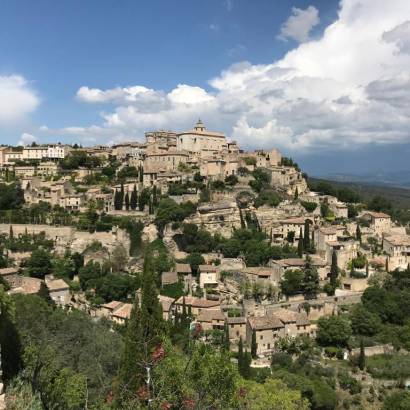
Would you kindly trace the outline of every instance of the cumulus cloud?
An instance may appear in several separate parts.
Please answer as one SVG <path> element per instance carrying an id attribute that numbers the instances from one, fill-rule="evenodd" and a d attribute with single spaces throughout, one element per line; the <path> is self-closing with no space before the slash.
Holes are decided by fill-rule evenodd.
<path id="1" fill-rule="evenodd" d="M 20 138 L 17 145 L 21 146 L 25 146 L 30 145 L 34 142 L 38 142 L 37 137 L 28 133 L 23 133 Z"/>
<path id="2" fill-rule="evenodd" d="M 191 127 L 200 116 L 210 129 L 221 130 L 247 148 L 277 147 L 289 151 L 319 151 L 342 148 L 350 149 L 367 144 L 385 144 L 410 142 L 410 55 L 408 51 L 408 21 L 404 18 L 410 15 L 410 1 L 398 0 L 393 3 L 382 0 L 342 0 L 336 21 L 326 28 L 320 38 L 302 43 L 290 51 L 281 59 L 268 64 L 236 63 L 210 80 L 208 89 L 192 85 L 180 84 L 170 91 L 158 90 L 137 86 L 104 90 L 81 87 L 76 96 L 87 103 L 104 103 L 114 106 L 101 114 L 101 125 L 81 129 L 79 135 L 91 137 L 101 142 L 142 138 L 144 131 L 161 128 L 166 129 L 185 130 Z"/>
<path id="3" fill-rule="evenodd" d="M 39 104 L 39 99 L 29 85 L 27 81 L 24 77 L 17 75 L 13 75 L 9 76 L 0 76 L 0 125 L 6 125 L 13 124 L 24 119 L 29 114 L 35 110 Z"/>
<path id="4" fill-rule="evenodd" d="M 310 6 L 305 10 L 294 7 L 292 9 L 292 13 L 287 20 L 281 27 L 280 33 L 277 37 L 282 40 L 292 39 L 299 42 L 303 42 L 308 40 L 310 32 L 315 26 L 319 24 L 320 20 L 318 10 L 314 6 Z"/>

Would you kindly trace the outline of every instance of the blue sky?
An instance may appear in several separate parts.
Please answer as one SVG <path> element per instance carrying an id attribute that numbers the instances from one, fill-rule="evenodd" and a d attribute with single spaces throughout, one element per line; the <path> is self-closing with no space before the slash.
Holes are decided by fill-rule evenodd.
<path id="1" fill-rule="evenodd" d="M 301 160 L 311 172 L 320 173 L 317 157 L 338 158 L 340 150 L 355 150 L 354 158 L 363 153 L 362 165 L 339 162 L 336 168 L 368 168 L 377 164 L 373 151 L 380 157 L 383 144 L 396 153 L 408 152 L 407 123 L 402 123 L 404 102 L 388 99 L 389 106 L 382 108 L 381 88 L 390 92 L 398 86 L 387 82 L 403 77 L 401 88 L 407 87 L 407 58 L 396 59 L 393 70 L 386 70 L 386 44 L 394 59 L 399 46 L 408 36 L 406 21 L 410 16 L 409 7 L 394 7 L 386 11 L 381 0 L 346 0 L 342 7 L 335 1 L 210 0 L 88 1 L 2 0 L 0 16 L 0 100 L 0 110 L 7 105 L 0 116 L 0 142 L 14 144 L 18 141 L 81 141 L 86 144 L 111 142 L 141 138 L 144 131 L 159 128 L 180 130 L 191 126 L 194 118 L 201 115 L 210 128 L 222 130 L 248 148 L 275 146 Z M 362 52 L 372 54 L 369 64 L 380 67 L 374 75 L 367 75 L 358 62 L 350 62 Z M 362 43 L 352 46 L 352 59 L 342 58 L 351 52 L 344 39 L 350 35 L 354 39 L 367 36 L 376 41 L 365 48 Z M 374 128 L 374 118 L 380 118 L 380 112 L 389 112 L 401 126 L 396 129 L 387 118 Z M 377 32 L 369 26 L 385 18 L 389 22 Z M 324 30 L 338 31 L 342 25 L 350 30 L 337 36 Z M 397 167 L 406 166 L 406 162 L 397 161 Z M 349 127 L 342 125 L 342 121 L 349 122 Z M 145 87 L 135 91 L 134 86 Z M 399 49 L 404 56 L 408 51 Z"/>

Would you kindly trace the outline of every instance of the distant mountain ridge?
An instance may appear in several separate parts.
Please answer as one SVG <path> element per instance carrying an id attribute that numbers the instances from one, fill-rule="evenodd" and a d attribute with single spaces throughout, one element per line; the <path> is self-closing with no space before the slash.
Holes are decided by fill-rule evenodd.
<path id="1" fill-rule="evenodd" d="M 314 178 L 330 180 L 339 182 L 354 183 L 362 183 L 372 185 L 377 185 L 384 186 L 386 185 L 395 187 L 408 188 L 410 189 L 410 170 L 401 170 L 403 171 L 385 172 L 381 172 L 369 174 L 347 174 L 341 173 L 329 174 L 325 174 L 314 176 Z"/>

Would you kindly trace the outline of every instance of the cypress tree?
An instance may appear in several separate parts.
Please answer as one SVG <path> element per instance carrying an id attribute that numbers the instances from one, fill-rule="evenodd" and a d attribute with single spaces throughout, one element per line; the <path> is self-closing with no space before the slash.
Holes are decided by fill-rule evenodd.
<path id="1" fill-rule="evenodd" d="M 363 339 L 361 339 L 360 346 L 360 352 L 358 362 L 358 367 L 361 369 L 359 370 L 364 370 L 366 362 L 365 355 L 365 350 L 364 343 Z"/>
<path id="2" fill-rule="evenodd" d="M 41 282 L 40 288 L 37 294 L 44 300 L 45 300 L 48 305 L 54 307 L 55 305 L 55 304 L 52 298 L 51 298 L 49 290 L 47 286 L 44 282 Z"/>
<path id="3" fill-rule="evenodd" d="M 157 192 L 157 187 L 154 185 L 153 189 L 152 202 L 153 207 L 156 207 L 158 205 Z"/>
<path id="4" fill-rule="evenodd" d="M 294 194 L 294 199 L 297 200 L 299 195 L 298 187 L 297 186 Z"/>
<path id="5" fill-rule="evenodd" d="M 144 173 L 143 166 L 140 166 L 139 169 L 139 179 L 140 183 L 143 183 L 143 177 Z"/>
<path id="6" fill-rule="evenodd" d="M 361 245 L 362 243 L 361 230 L 359 225 L 357 223 L 356 230 L 356 238 L 359 242 Z"/>
<path id="7" fill-rule="evenodd" d="M 127 211 L 129 210 L 130 206 L 129 194 L 127 190 L 127 193 L 125 195 L 125 207 Z"/>
<path id="8" fill-rule="evenodd" d="M 243 361 L 243 368 L 242 375 L 245 379 L 249 379 L 251 376 L 251 367 L 250 367 L 252 359 L 251 355 L 248 352 L 246 348 L 244 353 L 242 363 Z"/>
<path id="9" fill-rule="evenodd" d="M 238 368 L 239 372 L 243 377 L 243 372 L 244 368 L 243 345 L 242 337 L 240 337 L 238 345 Z"/>
<path id="10" fill-rule="evenodd" d="M 258 358 L 257 357 L 257 347 L 256 336 L 256 332 L 254 329 L 252 333 L 251 346 L 251 357 L 254 359 Z"/>
<path id="11" fill-rule="evenodd" d="M 227 321 L 225 321 L 224 328 L 224 347 L 227 352 L 231 351 L 230 350 L 230 346 L 229 331 L 229 327 Z"/>
<path id="12" fill-rule="evenodd" d="M 369 263 L 366 263 L 366 277 L 369 277 Z"/>
<path id="13" fill-rule="evenodd" d="M 389 271 L 389 265 L 388 258 L 386 255 L 385 269 L 388 274 Z"/>
<path id="14" fill-rule="evenodd" d="M 300 228 L 300 233 L 298 243 L 298 255 L 301 259 L 303 256 L 303 242 L 304 240 L 302 232 L 302 228 Z"/>
<path id="15" fill-rule="evenodd" d="M 134 187 L 133 190 L 131 194 L 130 201 L 130 208 L 134 211 L 136 210 L 137 206 L 137 193 L 136 186 L 134 183 Z"/>
<path id="16" fill-rule="evenodd" d="M 144 376 L 142 373 L 143 352 L 142 341 L 143 337 L 141 323 L 141 309 L 140 309 L 138 296 L 136 296 L 131 313 L 129 321 L 127 325 L 126 333 L 124 343 L 124 348 L 121 359 L 121 365 L 119 371 L 119 389 L 118 393 L 120 401 L 125 400 L 133 395 L 142 384 L 144 381 Z"/>
<path id="17" fill-rule="evenodd" d="M 11 224 L 10 226 L 9 232 L 9 236 L 10 240 L 13 240 L 14 236 L 13 228 Z"/>
<path id="18" fill-rule="evenodd" d="M 310 224 L 309 220 L 305 220 L 304 229 L 304 247 L 305 251 L 309 251 L 310 249 Z"/>
<path id="19" fill-rule="evenodd" d="M 122 210 L 124 201 L 124 185 L 122 182 L 121 185 L 119 197 L 119 200 L 120 208 L 118 209 Z"/>
<path id="20" fill-rule="evenodd" d="M 155 284 L 155 272 L 151 255 L 147 253 L 144 259 L 144 263 L 142 279 L 141 308 L 137 297 L 134 303 L 131 314 L 130 320 L 127 326 L 124 349 L 122 357 L 119 375 L 119 392 L 120 400 L 124 400 L 130 395 L 134 395 L 138 388 L 146 386 L 148 389 L 151 387 L 146 385 L 147 373 L 147 368 L 154 366 L 152 355 L 153 351 L 161 345 L 163 338 L 165 328 L 162 316 L 162 308 L 158 299 L 157 290 Z"/>
<path id="21" fill-rule="evenodd" d="M 332 286 L 333 290 L 336 289 L 338 275 L 337 256 L 336 252 L 334 250 L 332 254 L 332 259 L 330 273 L 330 285 Z"/>
<path id="22" fill-rule="evenodd" d="M 114 209 L 117 210 L 121 210 L 122 206 L 122 204 L 120 200 L 120 194 L 118 190 L 116 188 L 114 196 Z"/>

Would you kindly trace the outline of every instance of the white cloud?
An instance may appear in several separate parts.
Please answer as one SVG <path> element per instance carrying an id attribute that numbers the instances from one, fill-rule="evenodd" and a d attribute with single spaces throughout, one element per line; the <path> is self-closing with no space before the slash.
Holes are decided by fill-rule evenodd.
<path id="1" fill-rule="evenodd" d="M 287 20 L 281 27 L 280 33 L 278 38 L 284 40 L 291 39 L 295 40 L 299 42 L 303 42 L 308 40 L 310 31 L 320 22 L 319 13 L 317 9 L 313 6 L 310 6 L 305 10 L 294 7 L 292 9 L 292 13 Z"/>
<path id="2" fill-rule="evenodd" d="M 223 3 L 224 6 L 228 12 L 231 12 L 233 8 L 233 0 L 224 0 Z"/>
<path id="3" fill-rule="evenodd" d="M 208 26 L 211 31 L 218 32 L 220 28 L 219 25 L 218 25 L 214 23 L 210 23 L 212 24 L 208 24 L 210 25 Z"/>
<path id="4" fill-rule="evenodd" d="M 25 146 L 30 145 L 34 142 L 36 142 L 39 140 L 35 136 L 28 133 L 23 133 L 21 136 L 19 141 L 17 145 L 21 146 Z"/>
<path id="5" fill-rule="evenodd" d="M 243 146 L 256 148 L 274 146 L 287 150 L 317 151 L 342 148 L 351 149 L 366 144 L 383 144 L 410 142 L 410 55 L 407 47 L 409 36 L 406 17 L 410 16 L 410 2 L 406 0 L 395 0 L 394 4 L 383 0 L 342 0 L 337 20 L 326 28 L 321 38 L 300 44 L 281 59 L 268 64 L 253 64 L 246 62 L 234 64 L 209 81 L 209 90 L 193 85 L 180 84 L 168 92 L 140 86 L 102 90 L 83 87 L 77 93 L 79 99 L 91 103 L 111 103 L 115 107 L 101 114 L 102 122 L 99 126 L 84 128 L 79 135 L 88 135 L 100 142 L 143 137 L 144 131 L 158 128 L 184 130 L 190 128 L 200 116 L 210 129 L 222 130 L 239 141 Z"/>
<path id="6" fill-rule="evenodd" d="M 24 77 L 17 75 L 12 75 L 10 76 L 0 76 L 0 125 L 7 125 L 15 123 L 25 119 L 27 115 L 28 115 L 36 109 L 40 102 L 34 91 L 30 87 L 27 81 Z"/>

